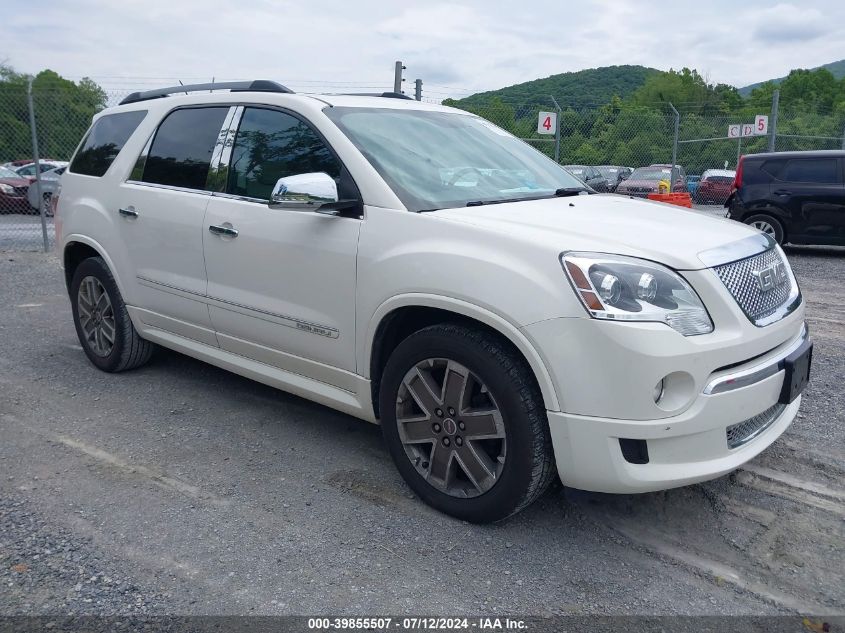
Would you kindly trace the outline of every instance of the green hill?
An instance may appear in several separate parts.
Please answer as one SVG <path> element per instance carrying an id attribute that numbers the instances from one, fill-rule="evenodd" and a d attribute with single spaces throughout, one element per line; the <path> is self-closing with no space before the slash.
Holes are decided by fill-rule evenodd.
<path id="1" fill-rule="evenodd" d="M 613 96 L 626 97 L 640 87 L 648 77 L 659 72 L 655 69 L 633 65 L 622 65 L 597 68 L 558 74 L 495 90 L 475 94 L 465 98 L 451 102 L 461 107 L 484 106 L 497 97 L 510 104 L 548 103 L 549 95 L 553 95 L 558 101 L 564 100 L 568 105 L 577 105 L 588 106 L 608 103 Z"/>
<path id="2" fill-rule="evenodd" d="M 822 68 L 826 69 L 832 73 L 837 80 L 845 77 L 845 59 L 830 63 L 810 69 L 811 70 Z M 763 81 L 748 85 L 738 89 L 741 96 L 746 97 L 750 94 L 752 90 L 767 82 Z M 781 77 L 769 80 L 776 84 L 780 83 L 787 77 Z"/>

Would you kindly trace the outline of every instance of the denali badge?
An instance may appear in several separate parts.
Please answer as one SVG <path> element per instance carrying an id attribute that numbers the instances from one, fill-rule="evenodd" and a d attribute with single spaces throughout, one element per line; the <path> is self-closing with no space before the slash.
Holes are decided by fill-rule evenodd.
<path id="1" fill-rule="evenodd" d="M 785 263 L 778 261 L 760 270 L 755 270 L 751 272 L 756 278 L 761 292 L 768 292 L 785 283 L 786 283 L 788 276 Z"/>

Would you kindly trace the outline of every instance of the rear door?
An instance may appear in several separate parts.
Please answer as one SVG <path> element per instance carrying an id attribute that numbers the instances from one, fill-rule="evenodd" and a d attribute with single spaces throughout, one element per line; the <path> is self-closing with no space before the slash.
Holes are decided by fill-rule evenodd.
<path id="1" fill-rule="evenodd" d="M 209 167 L 224 124 L 234 109 L 227 106 L 187 107 L 174 110 L 165 117 L 147 144 L 128 180 L 122 184 L 119 193 L 119 230 L 131 261 L 137 287 L 139 318 L 146 324 L 211 345 L 217 345 L 206 302 L 207 280 L 203 257 L 203 220 L 210 198 Z"/>
<path id="2" fill-rule="evenodd" d="M 771 188 L 773 197 L 787 208 L 792 218 L 791 237 L 813 242 L 845 241 L 845 183 L 843 183 L 843 170 L 842 159 L 837 157 L 789 158 L 777 174 Z"/>

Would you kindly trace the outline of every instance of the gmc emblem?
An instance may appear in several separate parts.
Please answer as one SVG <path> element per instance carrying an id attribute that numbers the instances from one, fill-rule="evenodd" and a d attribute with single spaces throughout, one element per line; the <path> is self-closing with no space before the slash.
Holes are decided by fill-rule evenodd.
<path id="1" fill-rule="evenodd" d="M 752 271 L 752 275 L 756 278 L 761 292 L 764 293 L 771 291 L 787 282 L 788 276 L 785 263 L 778 261 L 760 270 L 756 270 Z"/>

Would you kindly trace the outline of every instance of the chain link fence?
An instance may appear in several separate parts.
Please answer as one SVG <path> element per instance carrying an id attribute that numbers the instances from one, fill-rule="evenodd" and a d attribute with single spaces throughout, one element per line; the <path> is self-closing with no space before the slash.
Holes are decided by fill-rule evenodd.
<path id="1" fill-rule="evenodd" d="M 794 104 L 774 101 L 771 109 L 728 114 L 707 112 L 707 104 L 659 104 L 639 107 L 616 99 L 606 104 L 592 104 L 550 97 L 514 104 L 497 97 L 479 105 L 455 104 L 487 119 L 520 138 L 563 165 L 641 167 L 656 164 L 671 165 L 673 155 L 688 180 L 682 185 L 694 191 L 696 177 L 711 169 L 735 170 L 739 155 L 773 150 L 845 149 L 845 109 L 815 112 Z M 40 183 L 35 181 L 32 167 L 20 174 L 10 172 L 34 160 L 36 147 L 44 169 L 68 162 L 96 112 L 116 104 L 135 88 L 104 90 L 93 81 L 41 80 L 32 83 L 0 80 L 0 166 L 0 241 L 0 250 L 37 250 L 52 248 L 55 238 L 49 202 L 58 174 L 50 171 L 41 174 Z M 753 123 L 755 114 L 769 115 L 768 135 L 733 138 L 728 137 L 729 126 Z M 555 113 L 558 127 L 540 134 L 539 112 Z"/>
<path id="2" fill-rule="evenodd" d="M 735 170 L 741 155 L 771 151 L 845 149 L 845 110 L 822 112 L 773 101 L 772 106 L 759 111 L 748 109 L 734 113 L 707 113 L 707 104 L 679 104 L 678 109 L 667 103 L 648 107 L 625 104 L 620 99 L 604 105 L 570 105 L 551 96 L 531 103 L 513 103 L 494 98 L 482 105 L 455 105 L 485 118 L 507 130 L 564 165 L 644 167 L 656 164 L 671 166 L 673 155 L 679 171 L 675 178 L 678 190 L 688 189 L 697 200 L 697 179 L 708 170 Z M 753 129 L 756 115 L 766 115 L 770 125 L 764 135 L 743 136 L 742 128 Z M 559 126 L 559 135 L 540 133 L 545 113 L 556 113 Z M 735 129 L 740 128 L 739 136 L 732 136 L 731 128 Z"/>

